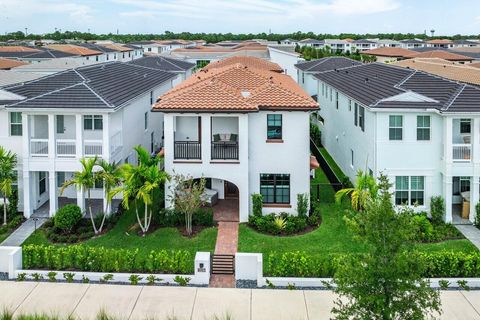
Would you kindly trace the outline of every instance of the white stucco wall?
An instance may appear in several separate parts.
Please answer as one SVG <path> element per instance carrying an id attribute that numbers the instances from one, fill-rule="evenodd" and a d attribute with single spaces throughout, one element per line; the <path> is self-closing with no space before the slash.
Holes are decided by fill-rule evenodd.
<path id="1" fill-rule="evenodd" d="M 297 54 L 285 52 L 285 51 L 278 50 L 274 48 L 269 47 L 270 60 L 275 63 L 281 66 L 284 71 L 284 73 L 292 77 L 297 82 L 297 72 L 294 66 L 297 63 L 302 60 Z"/>

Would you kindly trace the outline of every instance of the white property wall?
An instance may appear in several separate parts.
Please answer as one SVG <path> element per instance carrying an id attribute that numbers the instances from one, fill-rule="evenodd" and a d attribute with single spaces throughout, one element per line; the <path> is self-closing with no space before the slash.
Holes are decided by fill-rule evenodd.
<path id="1" fill-rule="evenodd" d="M 311 96 L 316 95 L 318 90 L 318 80 L 315 78 L 313 73 L 304 72 L 304 71 L 297 69 L 298 78 L 297 82 L 302 88 L 305 91 Z"/>
<path id="2" fill-rule="evenodd" d="M 284 73 L 292 77 L 297 82 L 297 72 L 294 66 L 298 62 L 304 60 L 299 57 L 298 54 L 286 52 L 284 51 L 269 47 L 268 48 L 271 61 L 281 66 L 284 71 Z"/>

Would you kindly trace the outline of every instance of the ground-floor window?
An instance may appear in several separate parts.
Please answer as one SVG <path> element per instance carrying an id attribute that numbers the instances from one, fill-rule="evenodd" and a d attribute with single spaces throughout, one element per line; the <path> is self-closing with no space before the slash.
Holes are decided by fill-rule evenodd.
<path id="1" fill-rule="evenodd" d="M 263 202 L 265 203 L 290 204 L 290 174 L 260 174 L 260 192 L 263 198 Z"/>
<path id="2" fill-rule="evenodd" d="M 395 205 L 424 205 L 425 191 L 425 176 L 396 176 L 395 179 Z"/>

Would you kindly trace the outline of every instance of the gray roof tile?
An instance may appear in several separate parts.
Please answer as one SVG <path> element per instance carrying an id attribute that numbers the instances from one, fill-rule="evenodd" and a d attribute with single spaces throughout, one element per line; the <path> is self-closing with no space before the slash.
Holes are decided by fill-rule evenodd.
<path id="1" fill-rule="evenodd" d="M 129 62 L 130 64 L 166 71 L 177 72 L 186 71 L 194 67 L 197 64 L 186 61 L 162 56 L 149 56 L 143 57 Z"/>
<path id="2" fill-rule="evenodd" d="M 315 73 L 322 72 L 349 67 L 362 64 L 361 62 L 347 58 L 343 57 L 337 57 L 333 56 L 331 57 L 327 57 L 315 60 L 308 61 L 299 63 L 294 66 L 302 71 L 309 72 Z"/>

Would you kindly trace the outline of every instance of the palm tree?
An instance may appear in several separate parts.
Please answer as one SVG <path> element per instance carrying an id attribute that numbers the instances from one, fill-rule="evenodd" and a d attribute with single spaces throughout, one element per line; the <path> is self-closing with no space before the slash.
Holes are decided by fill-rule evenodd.
<path id="1" fill-rule="evenodd" d="M 91 190 L 94 186 L 97 178 L 94 169 L 97 164 L 98 157 L 96 156 L 92 158 L 84 158 L 80 160 L 82 167 L 82 171 L 75 172 L 73 178 L 65 182 L 60 190 L 60 194 L 62 194 L 66 188 L 70 186 L 75 185 L 77 189 L 82 191 L 83 195 L 87 191 L 87 204 L 92 225 L 95 234 L 99 234 L 99 230 L 96 227 L 92 212 L 91 201 Z"/>
<path id="2" fill-rule="evenodd" d="M 356 186 L 352 188 L 345 188 L 338 191 L 335 195 L 335 199 L 337 203 L 341 203 L 344 198 L 348 195 L 351 195 L 351 204 L 353 209 L 357 211 L 363 211 L 368 200 L 376 197 L 378 189 L 376 182 L 373 176 L 361 170 L 357 171 L 357 177 Z"/>
<path id="3" fill-rule="evenodd" d="M 139 146 L 133 149 L 137 152 L 138 160 L 138 165 L 124 164 L 121 170 L 122 174 L 123 185 L 111 191 L 111 196 L 123 192 L 123 197 L 122 202 L 125 208 L 128 209 L 132 198 L 138 223 L 144 235 L 150 227 L 152 216 L 152 205 L 154 202 L 154 191 L 162 186 L 169 178 L 165 172 L 159 169 L 159 163 L 161 159 L 159 156 L 151 157 L 149 153 L 143 147 Z M 143 203 L 144 207 L 144 215 L 143 222 L 140 217 L 139 210 L 139 201 Z"/>
<path id="4" fill-rule="evenodd" d="M 3 215 L 4 213 L 3 221 L 3 225 L 7 225 L 7 198 L 11 197 L 12 193 L 12 185 L 16 180 L 17 178 L 14 170 L 17 162 L 17 158 L 15 154 L 11 152 L 0 146 L 0 190 L 3 195 Z"/>
<path id="5" fill-rule="evenodd" d="M 112 190 L 120 185 L 121 180 L 120 177 L 120 168 L 118 164 L 114 162 L 110 163 L 103 159 L 102 159 L 97 162 L 97 164 L 101 169 L 95 173 L 97 181 L 102 181 L 105 191 L 105 195 L 107 203 L 105 212 L 100 226 L 98 229 L 99 233 L 102 231 L 105 221 L 107 215 L 110 211 L 111 207 L 111 203 L 113 198 Z"/>

